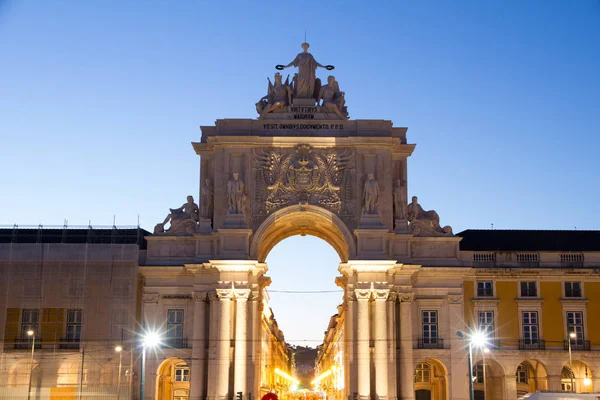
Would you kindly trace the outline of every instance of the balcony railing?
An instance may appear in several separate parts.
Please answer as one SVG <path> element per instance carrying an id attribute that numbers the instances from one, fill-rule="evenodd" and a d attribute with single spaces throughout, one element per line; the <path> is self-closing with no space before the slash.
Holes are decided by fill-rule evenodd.
<path id="1" fill-rule="evenodd" d="M 183 338 L 171 337 L 164 340 L 163 341 L 163 347 L 176 348 L 187 348 L 188 346 L 187 342 L 187 338 Z"/>
<path id="2" fill-rule="evenodd" d="M 576 351 L 590 351 L 591 349 L 591 345 L 589 340 L 571 340 L 571 350 Z M 563 346 L 564 350 L 568 350 L 569 346 L 569 340 L 564 340 Z"/>
<path id="3" fill-rule="evenodd" d="M 444 349 L 443 339 L 439 338 L 418 338 L 417 345 L 417 349 Z"/>
<path id="4" fill-rule="evenodd" d="M 545 350 L 545 340 L 539 339 L 520 339 L 519 342 L 519 350 Z"/>
<path id="5" fill-rule="evenodd" d="M 78 350 L 80 347 L 80 339 L 78 338 L 62 338 L 60 342 L 58 344 L 58 348 L 61 349 L 67 349 Z"/>
<path id="6" fill-rule="evenodd" d="M 14 345 L 14 349 L 21 350 L 31 349 L 32 345 L 32 339 L 28 338 L 16 338 L 15 341 Z M 38 338 L 36 338 L 35 345 L 35 349 L 40 349 L 41 347 L 41 343 Z"/>

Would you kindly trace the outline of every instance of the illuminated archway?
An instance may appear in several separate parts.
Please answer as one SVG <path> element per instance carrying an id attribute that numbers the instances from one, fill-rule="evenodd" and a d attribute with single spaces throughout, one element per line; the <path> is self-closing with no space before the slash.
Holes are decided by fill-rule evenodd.
<path id="1" fill-rule="evenodd" d="M 252 257 L 260 262 L 264 262 L 268 254 L 275 245 L 284 239 L 296 235 L 311 235 L 323 239 L 335 249 L 343 263 L 355 256 L 356 252 L 354 238 L 351 232 L 340 218 L 333 213 L 321 207 L 310 205 L 294 205 L 279 210 L 267 217 L 257 230 L 252 240 L 250 252 Z"/>
<path id="2" fill-rule="evenodd" d="M 416 365 L 414 377 L 414 382 L 415 398 L 418 400 L 448 400 L 448 388 L 447 369 L 443 363 L 437 359 L 427 358 Z"/>
<path id="3" fill-rule="evenodd" d="M 179 358 L 168 358 L 160 364 L 157 370 L 156 385 L 156 400 L 189 400 L 190 382 L 190 369 L 187 363 L 183 360 Z"/>
<path id="4" fill-rule="evenodd" d="M 519 398 L 525 395 L 525 394 L 548 389 L 547 374 L 547 370 L 544 364 L 537 360 L 526 360 L 519 364 L 515 372 L 517 387 L 517 394 Z"/>

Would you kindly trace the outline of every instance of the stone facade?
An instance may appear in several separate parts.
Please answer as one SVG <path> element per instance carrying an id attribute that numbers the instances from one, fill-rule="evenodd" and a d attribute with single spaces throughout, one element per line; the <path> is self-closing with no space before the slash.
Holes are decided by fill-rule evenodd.
<path id="1" fill-rule="evenodd" d="M 0 339 L 3 343 L 0 394 L 12 399 L 25 396 L 30 381 L 38 399 L 64 396 L 116 396 L 118 386 L 122 397 L 136 399 L 143 387 L 145 400 L 225 400 L 240 396 L 251 400 L 271 391 L 291 399 L 295 360 L 269 307 L 266 256 L 279 241 L 294 235 L 313 235 L 327 241 L 340 255 L 338 284 L 344 291 L 344 299 L 328 328 L 319 352 L 315 385 L 331 399 L 468 399 L 469 377 L 465 337 L 483 328 L 495 339 L 488 342 L 489 354 L 474 352 L 475 390 L 499 400 L 538 390 L 574 387 L 577 392 L 600 390 L 600 327 L 594 317 L 600 313 L 600 240 L 593 231 L 582 237 L 566 231 L 567 244 L 524 246 L 525 242 L 538 234 L 533 231 L 504 245 L 488 233 L 466 231 L 455 235 L 434 210 L 423 208 L 415 195 L 408 201 L 408 159 L 416 147 L 407 140 L 407 128 L 394 127 L 390 120 L 350 120 L 344 94 L 332 75 L 324 86 L 315 75 L 320 64 L 304 49 L 291 64 L 276 68 L 298 67 L 295 78 L 269 80 L 268 93 L 256 104 L 258 119 L 225 119 L 201 128 L 201 138 L 191 146 L 200 159 L 200 192 L 167 214 L 144 239 L 122 244 L 110 238 L 103 241 L 47 240 L 48 231 L 24 241 L 14 240 L 20 232 L 5 232 L 0 248 L 0 315 Z M 145 373 L 140 369 L 140 336 L 157 330 L 165 336 L 158 349 L 144 351 Z M 34 329 L 38 346 L 31 361 L 32 341 L 25 332 Z M 572 362 L 568 363 L 567 344 L 572 346 Z M 113 349 L 118 343 L 125 349 L 118 355 Z M 571 341 L 566 339 L 572 330 L 577 336 Z M 440 200 L 423 199 L 428 206 Z"/>

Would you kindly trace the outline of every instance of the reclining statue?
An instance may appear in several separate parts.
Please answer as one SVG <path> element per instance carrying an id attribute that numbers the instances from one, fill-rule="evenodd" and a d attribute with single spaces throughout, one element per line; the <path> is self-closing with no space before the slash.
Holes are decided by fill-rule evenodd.
<path id="1" fill-rule="evenodd" d="M 439 216 L 435 210 L 426 211 L 419 205 L 417 196 L 412 196 L 412 203 L 408 205 L 407 209 L 408 219 L 410 223 L 409 228 L 410 232 L 417 236 L 453 236 L 452 229 L 450 226 L 441 227 L 439 223 Z"/>

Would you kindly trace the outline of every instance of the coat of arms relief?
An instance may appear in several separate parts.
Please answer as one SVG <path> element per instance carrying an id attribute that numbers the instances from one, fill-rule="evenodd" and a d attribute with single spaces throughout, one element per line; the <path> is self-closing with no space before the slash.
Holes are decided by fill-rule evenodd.
<path id="1" fill-rule="evenodd" d="M 329 149 L 317 150 L 306 144 L 301 144 L 291 149 L 254 150 L 257 170 L 256 171 L 256 200 L 253 212 L 253 217 L 259 218 L 286 206 L 303 203 L 320 206 L 329 210 L 342 217 L 354 218 L 354 197 L 352 179 L 354 152 L 347 149 L 339 151 Z"/>

